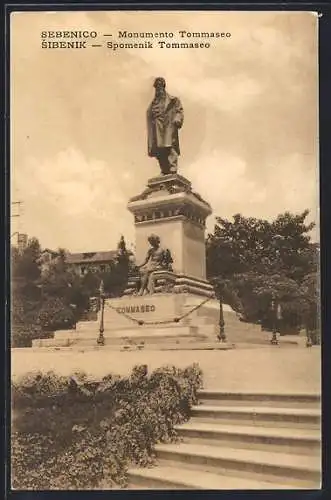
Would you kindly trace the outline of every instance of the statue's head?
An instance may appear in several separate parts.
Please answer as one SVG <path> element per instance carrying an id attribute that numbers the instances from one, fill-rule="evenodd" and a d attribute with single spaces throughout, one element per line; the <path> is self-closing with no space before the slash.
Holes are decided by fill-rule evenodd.
<path id="1" fill-rule="evenodd" d="M 153 85 L 155 89 L 156 95 L 161 95 L 166 92 L 165 91 L 166 83 L 164 78 L 162 77 L 157 77 L 154 82 L 154 85 Z"/>
<path id="2" fill-rule="evenodd" d="M 159 246 L 160 242 L 160 237 L 154 234 L 152 234 L 148 237 L 148 241 L 151 245 L 151 246 L 155 247 Z"/>

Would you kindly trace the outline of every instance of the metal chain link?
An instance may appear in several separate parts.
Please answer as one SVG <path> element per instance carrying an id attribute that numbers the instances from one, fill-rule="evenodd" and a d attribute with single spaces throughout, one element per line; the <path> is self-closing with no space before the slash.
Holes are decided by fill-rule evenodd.
<path id="1" fill-rule="evenodd" d="M 136 323 L 140 326 L 145 325 L 160 325 L 165 324 L 178 323 L 183 319 L 188 316 L 201 307 L 213 298 L 214 297 L 208 297 L 208 298 L 204 300 L 199 304 L 195 306 L 189 311 L 179 317 L 176 317 L 170 320 L 154 321 L 149 321 L 139 320 L 126 313 L 122 312 L 120 313 L 115 307 L 108 303 L 105 303 L 106 306 L 113 310 L 118 314 L 125 317 L 126 318 L 131 321 Z"/>
<path id="2" fill-rule="evenodd" d="M 123 316 L 129 320 L 130 320 L 139 324 L 140 324 L 140 320 L 137 320 L 137 319 L 133 317 L 128 314 L 124 313 L 119 313 L 117 309 L 110 304 L 109 303 L 105 303 L 105 305 L 116 312 L 116 313 L 121 315 L 122 316 Z"/>

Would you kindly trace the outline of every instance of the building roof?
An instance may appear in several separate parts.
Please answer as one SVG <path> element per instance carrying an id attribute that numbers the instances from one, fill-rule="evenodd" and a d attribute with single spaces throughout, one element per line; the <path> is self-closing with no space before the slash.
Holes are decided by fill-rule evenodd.
<path id="1" fill-rule="evenodd" d="M 48 248 L 46 248 L 41 251 L 41 254 L 50 254 L 55 257 L 58 256 L 59 256 L 59 252 L 57 251 L 52 250 Z"/>
<path id="2" fill-rule="evenodd" d="M 117 251 L 100 251 L 96 252 L 72 253 L 68 253 L 66 256 L 66 262 L 69 264 L 97 263 L 113 261 L 117 255 Z"/>

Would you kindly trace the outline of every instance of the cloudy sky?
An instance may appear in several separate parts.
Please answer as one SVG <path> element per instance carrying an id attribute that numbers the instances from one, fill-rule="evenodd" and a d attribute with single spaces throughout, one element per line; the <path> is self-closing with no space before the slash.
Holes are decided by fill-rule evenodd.
<path id="1" fill-rule="evenodd" d="M 307 208 L 311 209 L 310 220 L 318 220 L 318 189 L 317 70 L 317 17 L 312 13 L 160 12 L 108 12 L 16 13 L 11 18 L 11 175 L 12 199 L 24 201 L 22 217 L 13 219 L 12 231 L 18 229 L 39 238 L 44 247 L 64 247 L 72 251 L 106 250 L 114 248 L 122 233 L 130 243 L 135 241 L 132 216 L 126 209 L 128 198 L 142 191 L 148 179 L 159 172 L 157 163 L 146 155 L 145 112 L 153 95 L 152 82 L 157 75 L 166 77 L 168 92 L 181 98 L 185 114 L 185 121 L 180 137 L 182 154 L 179 165 L 180 173 L 192 181 L 194 189 L 211 203 L 215 214 L 209 218 L 208 229 L 212 231 L 215 215 L 229 217 L 239 212 L 247 216 L 271 218 L 286 210 L 298 212 Z M 114 51 L 107 49 L 104 34 L 111 33 L 115 42 L 118 30 L 145 31 L 231 32 L 231 37 L 212 40 L 210 49 L 160 49 L 125 49 Z M 102 47 L 77 50 L 41 48 L 41 30 L 96 30 Z"/>

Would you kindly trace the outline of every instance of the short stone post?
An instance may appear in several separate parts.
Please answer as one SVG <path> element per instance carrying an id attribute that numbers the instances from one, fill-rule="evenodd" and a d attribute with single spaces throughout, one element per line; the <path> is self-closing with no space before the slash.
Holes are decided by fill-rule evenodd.
<path id="1" fill-rule="evenodd" d="M 101 308 L 100 315 L 101 313 L 100 320 L 99 335 L 97 339 L 97 344 L 100 345 L 104 345 L 105 342 L 104 337 L 104 310 L 105 300 L 104 285 L 103 281 L 101 281 L 99 289 L 100 301 L 100 310 Z"/>
<path id="2" fill-rule="evenodd" d="M 312 340 L 311 332 L 308 325 L 307 324 L 305 328 L 306 330 L 306 346 L 307 348 L 312 347 L 313 343 Z"/>
<path id="3" fill-rule="evenodd" d="M 271 341 L 270 341 L 272 345 L 278 345 L 279 343 L 278 339 L 277 338 L 277 333 L 278 327 L 277 329 L 278 319 L 278 304 L 276 304 L 276 300 L 274 295 L 273 293 L 271 303 L 272 323 L 272 336 Z"/>
<path id="4" fill-rule="evenodd" d="M 227 342 L 227 340 L 225 332 L 225 326 L 223 308 L 223 303 L 221 297 L 219 300 L 219 327 L 218 340 L 221 342 Z"/>

